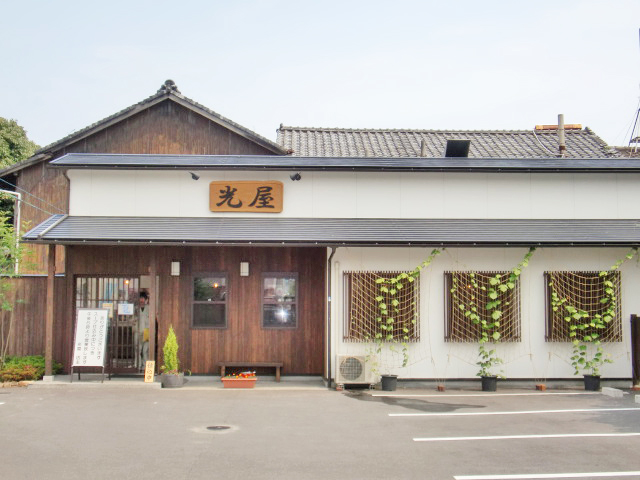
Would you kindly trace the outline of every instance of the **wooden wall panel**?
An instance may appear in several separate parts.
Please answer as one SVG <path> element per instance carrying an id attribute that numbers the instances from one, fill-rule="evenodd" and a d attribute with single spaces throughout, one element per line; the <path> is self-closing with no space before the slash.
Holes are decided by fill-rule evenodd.
<path id="1" fill-rule="evenodd" d="M 160 354 L 169 325 L 173 325 L 180 344 L 179 356 L 183 367 L 195 373 L 216 373 L 216 362 L 224 360 L 251 361 L 283 361 L 285 374 L 323 374 L 324 322 L 325 315 L 324 292 L 326 252 L 324 248 L 200 247 L 137 247 L 73 246 L 68 253 L 73 274 L 127 274 L 134 275 L 147 274 L 151 254 L 157 256 L 160 297 L 158 308 L 158 350 Z M 264 329 L 261 325 L 261 281 L 263 272 L 298 272 L 299 309 L 298 326 L 294 329 Z M 207 273 L 226 272 L 229 280 L 228 293 L 228 325 L 226 329 L 192 329 L 191 321 L 192 273 Z M 250 262 L 250 277 L 239 277 L 239 265 L 242 260 Z M 181 261 L 181 275 L 175 278 L 170 275 L 170 261 Z"/>
<path id="2" fill-rule="evenodd" d="M 13 311 L 1 311 L 0 320 L 7 329 L 11 318 L 13 318 L 12 334 L 10 338 L 8 351 L 10 355 L 44 355 L 45 327 L 46 276 L 35 276 L 10 279 L 12 286 L 9 299 L 15 306 Z M 56 344 L 54 350 L 54 360 L 63 363 L 64 336 L 61 332 L 66 327 L 63 323 L 54 322 Z M 64 319 L 65 302 L 56 302 L 56 319 Z M 65 278 L 56 276 L 55 285 L 57 292 L 63 293 L 65 286 Z M 20 300 L 20 303 L 15 303 L 15 300 Z"/>

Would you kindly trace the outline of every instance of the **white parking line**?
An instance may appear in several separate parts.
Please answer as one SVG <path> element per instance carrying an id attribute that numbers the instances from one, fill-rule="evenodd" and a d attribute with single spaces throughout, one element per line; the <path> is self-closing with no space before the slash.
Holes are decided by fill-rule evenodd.
<path id="1" fill-rule="evenodd" d="M 413 440 L 417 442 L 429 442 L 452 441 L 459 441 L 494 440 L 517 439 L 559 438 L 582 437 L 617 437 L 640 436 L 640 433 L 593 433 L 591 434 L 551 434 L 529 435 L 490 436 L 451 437 L 436 437 L 414 438 Z"/>
<path id="2" fill-rule="evenodd" d="M 538 414 L 567 413 L 598 412 L 629 411 L 640 411 L 640 408 L 605 408 L 583 409 L 546 410 L 517 411 L 489 412 L 459 412 L 437 413 L 400 413 L 396 414 L 392 413 L 387 415 L 393 417 L 413 417 L 428 416 L 432 417 L 447 416 L 471 416 L 494 415 L 515 415 Z"/>
<path id="3" fill-rule="evenodd" d="M 640 475 L 640 471 L 632 471 L 628 472 L 604 472 L 574 473 L 538 474 L 505 475 L 482 475 L 460 476 L 454 476 L 454 480 L 513 480 L 536 479 L 549 479 L 572 478 L 606 477 L 621 477 L 638 476 Z"/>
<path id="4" fill-rule="evenodd" d="M 510 393 L 488 394 L 373 394 L 370 396 L 377 397 L 451 397 L 485 397 L 508 396 L 538 396 L 561 395 L 597 395 L 601 392 L 568 392 L 564 393 L 556 392 L 541 392 L 537 393 Z"/>

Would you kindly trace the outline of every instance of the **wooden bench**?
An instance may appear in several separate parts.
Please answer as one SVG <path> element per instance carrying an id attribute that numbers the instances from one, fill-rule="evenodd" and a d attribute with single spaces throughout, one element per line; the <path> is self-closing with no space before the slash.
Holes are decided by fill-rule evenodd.
<path id="1" fill-rule="evenodd" d="M 258 368 L 265 367 L 271 367 L 275 368 L 276 377 L 275 378 L 276 382 L 280 382 L 280 372 L 284 362 L 249 362 L 227 361 L 218 362 L 218 367 L 220 367 L 220 373 L 221 377 L 225 377 L 225 371 L 226 367 L 254 367 Z"/>

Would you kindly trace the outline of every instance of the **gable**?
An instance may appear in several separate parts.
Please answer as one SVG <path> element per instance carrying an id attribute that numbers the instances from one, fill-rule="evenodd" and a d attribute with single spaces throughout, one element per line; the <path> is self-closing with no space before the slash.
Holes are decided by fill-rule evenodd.
<path id="1" fill-rule="evenodd" d="M 168 98 L 141 111 L 97 131 L 77 141 L 70 143 L 55 153 L 54 158 L 68 153 L 119 153 L 142 154 L 257 155 L 273 155 L 274 151 L 239 134 Z"/>

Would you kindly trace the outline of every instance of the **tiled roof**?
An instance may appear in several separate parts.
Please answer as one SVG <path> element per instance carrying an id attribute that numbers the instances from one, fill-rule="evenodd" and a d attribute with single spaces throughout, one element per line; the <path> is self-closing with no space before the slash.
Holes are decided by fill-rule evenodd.
<path id="1" fill-rule="evenodd" d="M 83 244 L 89 243 L 178 245 L 189 244 L 220 244 L 344 246 L 351 245 L 420 245 L 467 246 L 472 245 L 495 246 L 555 246 L 598 245 L 637 246 L 640 242 L 640 227 L 636 219 L 599 220 L 595 219 L 418 219 L 374 218 L 287 218 L 279 217 L 257 218 L 185 217 L 103 217 L 55 215 L 23 235 L 23 240 L 35 243 Z"/>
<path id="2" fill-rule="evenodd" d="M 640 146 L 634 146 L 636 145 L 632 146 L 626 146 L 628 147 L 619 146 L 615 147 L 616 149 L 620 154 L 622 158 L 640 158 Z"/>
<path id="3" fill-rule="evenodd" d="M 444 157 L 447 140 L 471 140 L 469 158 L 558 158 L 558 136 L 556 130 L 526 131 L 457 131 L 381 129 L 356 129 L 289 127 L 281 125 L 278 131 L 277 142 L 294 156 L 327 157 L 420 157 L 422 141 L 424 140 L 426 149 L 425 157 L 434 158 Z M 620 157 L 619 153 L 608 145 L 588 128 L 565 131 L 567 149 L 565 156 L 571 158 L 597 158 Z"/>

